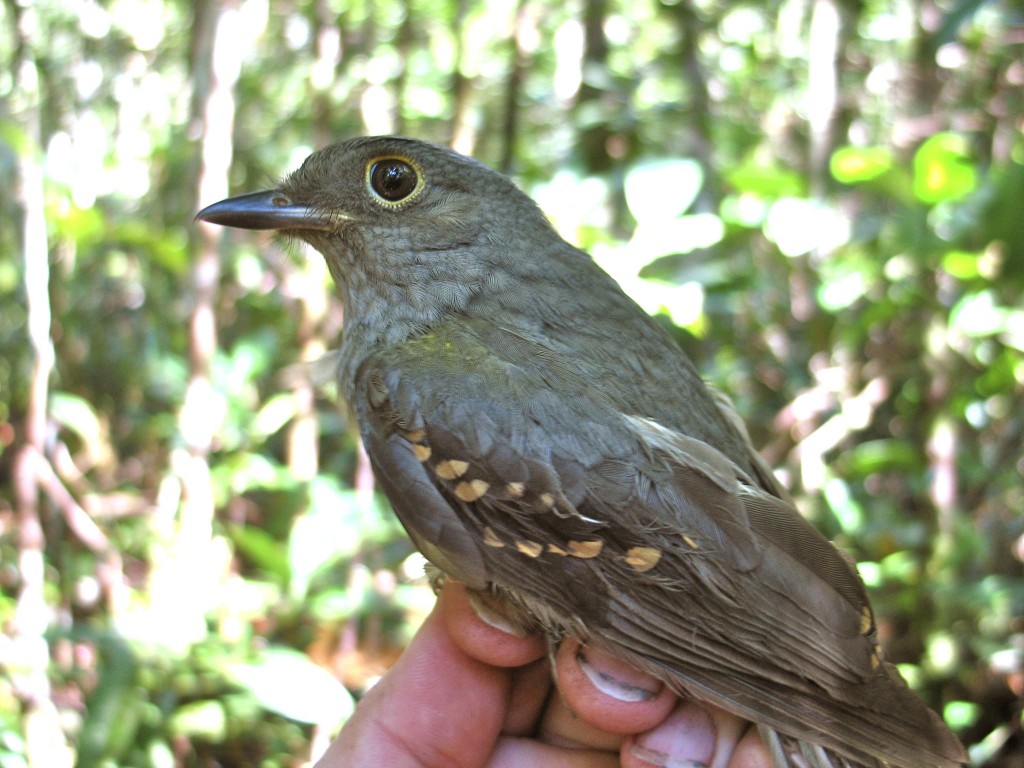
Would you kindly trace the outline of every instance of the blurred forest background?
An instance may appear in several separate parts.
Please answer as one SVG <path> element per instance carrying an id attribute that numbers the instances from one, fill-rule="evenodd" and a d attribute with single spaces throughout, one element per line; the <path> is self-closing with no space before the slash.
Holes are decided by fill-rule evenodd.
<path id="1" fill-rule="evenodd" d="M 874 597 L 889 658 L 964 740 L 977 764 L 1021 765 L 1024 648 L 1024 5 L 1018 0 L 775 0 L 718 4 L 704 0 L 410 0 L 6 0 L 0 7 L 0 735 L 0 768 L 231 766 L 301 766 L 322 749 L 361 693 L 389 666 L 432 603 L 419 560 L 379 496 L 344 411 L 295 366 L 337 346 L 343 317 L 319 257 L 271 237 L 192 224 L 196 209 L 231 193 L 265 188 L 313 149 L 346 136 L 393 132 L 447 143 L 510 174 L 537 199 L 568 239 L 588 249 L 650 312 L 663 313 L 710 381 L 729 393 L 803 511 L 855 557 Z"/>

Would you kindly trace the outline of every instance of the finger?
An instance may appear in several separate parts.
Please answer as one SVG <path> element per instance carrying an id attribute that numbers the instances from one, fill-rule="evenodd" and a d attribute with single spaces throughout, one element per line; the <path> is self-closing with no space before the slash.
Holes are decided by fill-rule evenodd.
<path id="1" fill-rule="evenodd" d="M 584 645 L 574 638 L 567 638 L 560 646 L 556 655 L 556 674 L 558 689 L 565 706 L 564 713 L 556 697 L 552 697 L 551 714 L 545 716 L 545 726 L 549 736 L 581 744 L 607 747 L 609 740 L 605 737 L 598 737 L 598 733 L 611 734 L 637 733 L 653 727 L 664 719 L 672 709 L 678 698 L 660 680 L 615 657 L 602 649 Z"/>
<path id="2" fill-rule="evenodd" d="M 618 754 L 589 749 L 564 748 L 530 739 L 503 738 L 486 768 L 521 768 L 526 765 L 532 768 L 619 768 Z"/>
<path id="3" fill-rule="evenodd" d="M 772 762 L 766 747 L 755 728 L 750 729 L 737 745 L 731 757 L 728 768 L 771 768 Z"/>
<path id="4" fill-rule="evenodd" d="M 512 687 L 505 721 L 502 728 L 502 733 L 511 736 L 530 736 L 536 733 L 545 707 L 550 698 L 553 685 L 550 663 L 547 658 L 542 658 L 525 667 L 512 671 Z"/>
<path id="5" fill-rule="evenodd" d="M 537 737 L 543 742 L 554 745 L 570 747 L 577 749 L 600 749 L 616 755 L 622 746 L 623 735 L 605 731 L 578 716 L 568 705 L 565 699 L 556 691 L 548 702 L 544 711 Z"/>
<path id="6" fill-rule="evenodd" d="M 465 584 L 448 579 L 439 597 L 439 606 L 449 633 L 459 647 L 468 655 L 487 664 L 502 667 L 520 667 L 543 657 L 545 653 L 545 643 L 539 635 L 518 636 L 485 621 L 472 606 L 468 599 Z"/>
<path id="7" fill-rule="evenodd" d="M 465 585 L 448 579 L 439 597 L 439 610 L 443 616 L 448 633 L 464 653 L 484 663 L 502 667 L 516 667 L 511 670 L 512 686 L 502 733 L 515 736 L 527 736 L 535 733 L 544 706 L 549 697 L 552 685 L 550 666 L 545 656 L 545 643 L 539 635 L 522 636 L 510 633 L 482 619 L 468 599 Z"/>
<path id="8" fill-rule="evenodd" d="M 466 654 L 453 640 L 446 630 L 440 610 L 436 609 L 428 617 L 408 647 L 390 671 L 360 702 L 353 716 L 319 762 L 317 768 L 375 768 L 382 765 L 391 768 L 478 768 L 486 763 L 496 746 L 511 688 L 511 676 L 507 671 L 490 666 Z"/>
<path id="9" fill-rule="evenodd" d="M 622 749 L 621 768 L 647 768 L 670 765 L 715 768 L 732 768 L 731 758 L 748 724 L 734 715 L 711 705 L 690 700 L 680 702 L 667 718 L 649 731 L 627 738 Z"/>

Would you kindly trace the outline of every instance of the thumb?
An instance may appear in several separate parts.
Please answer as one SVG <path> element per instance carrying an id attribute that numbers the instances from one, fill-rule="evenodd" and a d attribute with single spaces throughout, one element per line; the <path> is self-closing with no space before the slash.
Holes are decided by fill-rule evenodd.
<path id="1" fill-rule="evenodd" d="M 394 666 L 361 700 L 355 712 L 315 768 L 439 768 L 478 768 L 486 763 L 495 746 L 505 717 L 511 682 L 509 672 L 488 665 L 469 656 L 455 644 L 445 630 L 440 611 L 436 607 Z"/>

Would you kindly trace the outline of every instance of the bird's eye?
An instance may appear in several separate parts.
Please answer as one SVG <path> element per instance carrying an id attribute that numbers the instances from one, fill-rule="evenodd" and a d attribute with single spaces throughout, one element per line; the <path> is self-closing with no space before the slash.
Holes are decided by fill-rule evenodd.
<path id="1" fill-rule="evenodd" d="M 368 180 L 372 191 L 386 203 L 397 203 L 405 200 L 419 188 L 420 184 L 419 176 L 415 168 L 409 163 L 403 160 L 395 158 L 376 160 L 369 169 Z"/>

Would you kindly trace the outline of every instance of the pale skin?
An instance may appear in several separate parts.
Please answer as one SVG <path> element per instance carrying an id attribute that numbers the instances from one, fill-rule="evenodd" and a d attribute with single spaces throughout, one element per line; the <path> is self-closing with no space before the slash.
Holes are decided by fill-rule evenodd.
<path id="1" fill-rule="evenodd" d="M 440 595 L 438 603 L 393 669 L 363 698 L 353 716 L 315 768 L 356 768 L 383 766 L 398 768 L 646 768 L 657 766 L 701 768 L 770 768 L 771 762 L 755 730 L 735 716 L 708 705 L 682 701 L 655 678 L 603 652 L 567 639 L 556 652 L 557 693 L 552 693 L 551 670 L 543 640 L 537 636 L 517 637 L 483 622 L 469 604 L 463 585 L 448 581 Z"/>

